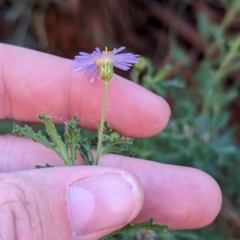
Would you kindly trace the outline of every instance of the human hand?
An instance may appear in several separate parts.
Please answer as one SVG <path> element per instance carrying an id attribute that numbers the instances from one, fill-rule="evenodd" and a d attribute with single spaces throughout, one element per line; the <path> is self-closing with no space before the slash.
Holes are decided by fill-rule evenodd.
<path id="1" fill-rule="evenodd" d="M 0 137 L 0 236 L 4 239 L 29 239 L 50 240 L 56 238 L 60 240 L 73 239 L 98 239 L 130 222 L 148 221 L 152 216 L 155 222 L 169 225 L 170 229 L 192 229 L 202 227 L 210 223 L 218 214 L 221 204 L 221 192 L 216 182 L 208 175 L 196 169 L 157 163 L 138 159 L 109 154 L 101 157 L 99 166 L 60 167 L 62 163 L 57 155 L 43 146 L 30 140 L 8 135 Z M 96 81 L 92 84 L 86 79 L 82 73 L 73 73 L 68 60 L 21 48 L 0 44 L 0 119 L 11 118 L 18 120 L 36 122 L 38 114 L 43 112 L 49 116 L 70 118 L 73 114 L 81 117 L 81 126 L 94 130 L 100 118 L 102 93 L 103 86 L 102 81 Z M 113 128 L 124 135 L 131 137 L 148 137 L 158 133 L 166 126 L 170 113 L 167 103 L 161 98 L 133 83 L 115 75 L 109 84 L 109 89 L 106 118 Z M 43 169 L 33 169 L 36 164 L 45 165 L 45 162 L 58 167 Z M 78 164 L 83 164 L 80 158 Z"/>

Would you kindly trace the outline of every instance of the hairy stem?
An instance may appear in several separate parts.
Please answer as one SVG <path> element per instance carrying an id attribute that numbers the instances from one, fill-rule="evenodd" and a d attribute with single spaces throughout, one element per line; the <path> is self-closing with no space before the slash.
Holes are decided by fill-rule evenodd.
<path id="1" fill-rule="evenodd" d="M 105 118 L 106 109 L 107 95 L 108 85 L 108 81 L 104 81 L 104 92 L 103 96 L 102 109 L 100 125 L 98 132 L 98 138 L 97 151 L 94 163 L 94 165 L 98 165 L 99 159 L 101 154 L 102 146 L 103 130 Z"/>

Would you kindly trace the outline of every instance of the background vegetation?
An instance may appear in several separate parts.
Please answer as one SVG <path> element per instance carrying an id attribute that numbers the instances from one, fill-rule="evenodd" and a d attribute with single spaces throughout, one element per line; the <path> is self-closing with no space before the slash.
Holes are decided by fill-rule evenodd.
<path id="1" fill-rule="evenodd" d="M 49 0 L 1 0 L 0 5 L 0 42 L 23 46 L 61 56 L 71 58 L 80 50 L 85 51 L 92 51 L 96 46 L 103 47 L 107 45 L 111 48 L 123 45 L 132 51 L 145 56 L 141 69 L 133 69 L 130 77 L 135 81 L 154 92 L 166 98 L 172 109 L 171 119 L 166 129 L 160 134 L 152 138 L 136 140 L 133 149 L 139 157 L 174 164 L 189 166 L 201 169 L 213 176 L 218 182 L 221 187 L 224 198 L 222 209 L 217 219 L 209 226 L 199 230 L 174 232 L 168 235 L 162 234 L 158 236 L 139 234 L 122 235 L 117 239 L 162 239 L 166 240 L 185 239 L 196 239 L 231 240 L 240 239 L 240 144 L 240 100 L 239 96 L 240 68 L 240 0 L 234 0 L 124 0 L 81 1 L 73 0 L 65 1 Z M 4 134 L 12 131 L 12 120 L 0 121 L 0 133 Z M 124 77 L 128 77 L 128 73 L 124 73 Z"/>

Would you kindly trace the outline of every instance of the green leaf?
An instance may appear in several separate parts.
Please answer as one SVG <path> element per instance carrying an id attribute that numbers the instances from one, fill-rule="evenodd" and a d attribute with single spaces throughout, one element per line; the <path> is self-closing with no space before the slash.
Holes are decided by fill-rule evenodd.
<path id="1" fill-rule="evenodd" d="M 167 74 L 169 73 L 172 68 L 172 66 L 168 64 L 166 65 L 161 69 L 160 69 L 156 75 L 152 78 L 152 83 L 156 83 L 162 81 Z"/>
<path id="2" fill-rule="evenodd" d="M 165 81 L 164 80 L 161 84 L 163 87 L 168 88 L 172 88 L 172 87 L 184 89 L 186 86 L 185 82 L 181 80 L 177 79 L 173 79 Z"/>
<path id="3" fill-rule="evenodd" d="M 18 126 L 20 125 L 15 125 L 14 127 L 13 134 L 17 135 L 18 136 L 27 137 L 32 139 L 33 141 L 41 143 L 47 147 L 53 149 L 59 155 L 58 150 L 45 136 L 43 136 L 41 131 L 39 129 L 38 133 L 35 133 L 32 128 L 26 125 L 23 127 Z"/>
<path id="4" fill-rule="evenodd" d="M 38 133 L 35 133 L 32 128 L 26 125 L 24 126 L 26 127 L 20 127 L 19 125 L 15 125 L 13 132 L 13 134 L 17 135 L 18 136 L 27 137 L 31 139 L 36 142 L 38 142 L 42 144 L 48 148 L 52 149 L 55 153 L 61 157 L 61 153 L 59 151 L 58 147 L 53 143 L 49 141 L 46 137 L 47 136 L 43 136 L 41 131 L 39 129 Z"/>
<path id="5" fill-rule="evenodd" d="M 106 122 L 104 122 L 104 131 L 103 138 L 102 149 L 101 154 L 112 153 L 123 154 L 127 154 L 129 151 L 128 147 L 133 143 L 133 139 L 126 137 L 122 136 L 118 133 L 112 130 L 112 129 L 108 123 Z"/>
<path id="6" fill-rule="evenodd" d="M 70 150 L 70 156 L 69 156 L 71 163 L 71 165 L 75 165 L 76 160 L 77 158 L 76 154 L 77 150 L 79 147 L 79 142 L 78 140 L 80 136 L 80 127 L 78 130 L 77 125 L 80 120 L 77 116 L 73 116 L 73 118 L 69 121 L 67 121 L 64 135 L 66 148 Z"/>
<path id="7" fill-rule="evenodd" d="M 157 224 L 154 223 L 153 218 L 149 219 L 151 220 L 141 223 L 133 224 L 129 224 L 122 228 L 114 232 L 107 237 L 110 237 L 116 235 L 116 234 L 127 233 L 131 231 L 148 230 L 161 231 L 165 233 L 168 233 L 168 227 L 167 225 Z M 106 239 L 105 237 L 104 239 Z"/>
<path id="8" fill-rule="evenodd" d="M 59 136 L 54 125 L 51 121 L 49 117 L 48 117 L 44 114 L 42 114 L 38 116 L 40 120 L 44 122 L 47 132 L 51 140 L 50 142 L 46 137 L 47 136 L 43 136 L 41 131 L 38 131 L 38 133 L 35 133 L 31 127 L 27 126 L 27 125 L 23 128 L 17 125 L 15 127 L 13 131 L 14 134 L 20 136 L 27 137 L 31 139 L 36 142 L 38 142 L 51 149 L 62 159 L 65 164 L 66 165 L 70 165 L 70 161 L 69 161 L 67 149 L 61 138 L 60 134 Z"/>
<path id="9" fill-rule="evenodd" d="M 69 157 L 68 156 L 68 152 L 66 147 L 64 143 L 61 139 L 61 137 L 58 133 L 55 127 L 50 118 L 43 113 L 43 114 L 38 115 L 39 120 L 40 120 L 44 123 L 48 134 L 54 145 L 58 150 L 58 151 L 60 154 L 60 156 L 65 164 L 66 165 L 70 165 Z"/>
<path id="10" fill-rule="evenodd" d="M 79 144 L 79 148 L 78 146 L 81 155 L 83 159 L 87 166 L 88 165 L 92 165 L 94 160 L 91 149 L 89 142 L 87 138 L 83 138 L 80 134 L 78 140 Z"/>

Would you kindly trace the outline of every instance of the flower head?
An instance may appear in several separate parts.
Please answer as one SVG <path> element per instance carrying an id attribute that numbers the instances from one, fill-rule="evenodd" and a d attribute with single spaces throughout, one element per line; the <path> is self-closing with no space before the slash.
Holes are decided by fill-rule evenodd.
<path id="1" fill-rule="evenodd" d="M 138 62 L 139 56 L 131 53 L 125 53 L 117 54 L 126 48 L 125 47 L 121 47 L 109 52 L 106 47 L 105 50 L 101 52 L 99 48 L 96 48 L 94 52 L 90 54 L 84 52 L 80 52 L 75 58 L 72 64 L 74 71 L 84 71 L 90 79 L 91 83 L 98 77 L 105 81 L 109 81 L 113 75 L 113 68 L 114 66 L 125 71 L 127 71 L 133 64 Z"/>

